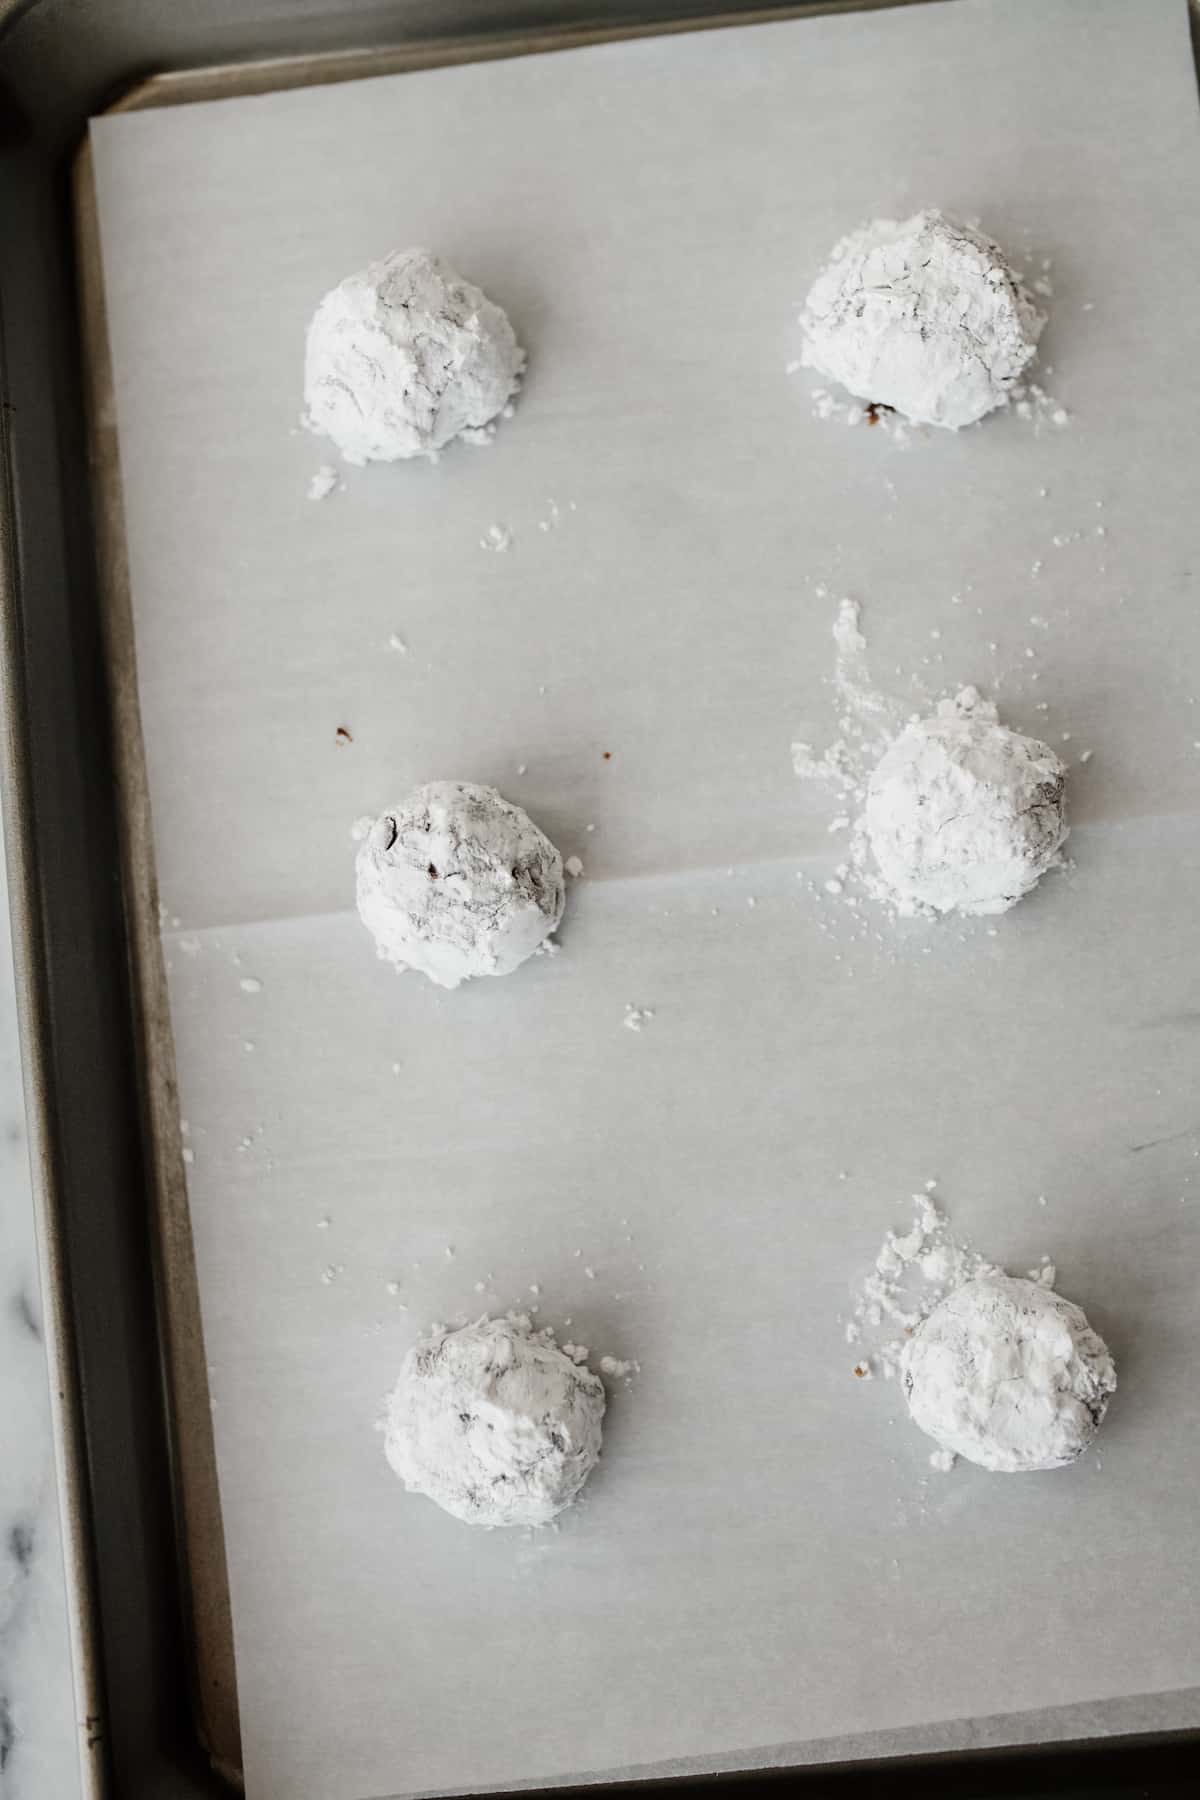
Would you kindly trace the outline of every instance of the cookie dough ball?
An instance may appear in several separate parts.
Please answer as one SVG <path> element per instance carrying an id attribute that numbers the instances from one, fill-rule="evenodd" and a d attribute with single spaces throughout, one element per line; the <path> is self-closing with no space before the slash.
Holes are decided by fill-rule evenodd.
<path id="1" fill-rule="evenodd" d="M 558 1349 L 549 1331 L 533 1332 L 529 1319 L 520 1317 L 437 1331 L 410 1349 L 389 1400 L 385 1424 L 385 1448 L 389 1463 L 410 1491 L 424 1494 L 464 1522 L 488 1526 L 534 1526 L 546 1524 L 575 1500 L 600 1456 L 605 1394 L 600 1378 Z"/>
<path id="2" fill-rule="evenodd" d="M 999 725 L 995 708 L 971 688 L 940 704 L 935 716 L 910 723 L 885 754 L 869 778 L 864 818 L 867 838 L 888 895 L 902 915 L 926 911 L 980 915 L 1001 913 L 1014 904 L 1056 863 L 1068 830 L 1065 820 L 1065 768 L 1048 745 Z"/>
<path id="3" fill-rule="evenodd" d="M 566 897 L 562 856 L 522 809 L 508 802 L 492 787 L 444 780 L 427 784 L 373 822 L 357 854 L 357 905 L 362 920 L 374 936 L 380 957 L 403 969 L 418 969 L 441 987 L 454 988 L 471 977 L 508 975 L 527 959 L 559 925 Z"/>
<path id="4" fill-rule="evenodd" d="M 1018 1472 L 1057 1468 L 1073 1461 L 1091 1444 L 1117 1382 L 1110 1352 L 1078 1307 L 1033 1280 L 991 1276 L 971 1281 L 951 1292 L 922 1323 L 905 1346 L 901 1368 L 913 1422 L 944 1449 L 994 1472 Z"/>
<path id="5" fill-rule="evenodd" d="M 901 222 L 880 219 L 842 239 L 809 293 L 801 319 L 805 337 L 804 360 L 863 400 L 886 405 L 914 421 L 955 429 L 973 423 L 1004 402 L 1033 357 L 1045 321 L 994 241 L 931 208 Z"/>
<path id="6" fill-rule="evenodd" d="M 460 433 L 481 430 L 502 411 L 516 390 L 525 360 L 505 313 L 443 261 L 421 248 L 396 252 L 345 279 L 322 299 L 308 329 L 305 380 L 305 421 L 312 430 L 330 436 L 347 462 L 388 461 L 433 454 Z"/>

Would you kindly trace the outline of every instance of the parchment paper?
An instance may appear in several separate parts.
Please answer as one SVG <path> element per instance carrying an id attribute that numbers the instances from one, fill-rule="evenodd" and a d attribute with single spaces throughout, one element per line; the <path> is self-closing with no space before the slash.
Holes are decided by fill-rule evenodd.
<path id="1" fill-rule="evenodd" d="M 1192 383 L 1200 355 L 1200 146 L 1184 4 L 956 3 L 655 41 L 106 119 L 94 128 L 148 761 L 231 1575 L 249 1795 L 338 1800 L 590 1776 L 619 1767 L 711 1767 L 1179 1721 L 1200 1674 L 1194 1539 L 1200 1349 L 1196 1312 L 1199 734 Z M 1075 866 L 993 927 L 896 928 L 813 895 L 841 855 L 826 803 L 792 776 L 790 741 L 832 731 L 830 626 L 838 593 L 860 597 L 876 670 L 915 699 L 970 679 L 997 690 L 1009 721 L 1095 755 L 1072 774 Z M 840 1321 L 887 1224 L 906 1221 L 909 1192 L 936 1175 L 956 1227 L 1016 1270 L 1047 1252 L 1118 1356 L 1121 1386 L 1095 1456 L 1047 1477 L 935 1476 L 895 1388 L 855 1381 Z M 814 419 L 793 314 L 835 237 L 863 218 L 937 203 L 974 216 L 1054 282 L 1042 377 L 1072 421 L 1040 431 L 1012 416 L 963 434 L 893 435 Z M 428 1322 L 518 1304 L 642 1369 L 612 1396 L 602 1468 L 556 1534 L 474 1533 L 398 1488 L 371 1428 L 406 1347 Z M 312 504 L 305 484 L 330 449 L 297 432 L 304 327 L 319 295 L 374 254 L 420 241 L 439 248 L 510 311 L 531 362 L 518 410 L 488 450 L 456 446 L 437 464 L 346 471 L 346 491 Z M 383 970 L 353 912 L 351 820 L 444 775 L 495 782 L 583 862 L 555 958 L 451 995 Z M 640 1036 L 622 1028 L 627 1001 L 655 1010 Z M 504 554 L 480 547 L 492 522 L 514 534 Z"/>

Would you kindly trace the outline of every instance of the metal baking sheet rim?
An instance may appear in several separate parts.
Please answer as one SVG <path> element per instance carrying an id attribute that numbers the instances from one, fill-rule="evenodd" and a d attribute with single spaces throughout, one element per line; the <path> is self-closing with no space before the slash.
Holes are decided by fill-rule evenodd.
<path id="1" fill-rule="evenodd" d="M 97 557 L 121 826 L 121 856 L 139 1050 L 143 1125 L 153 1173 L 154 1233 L 185 1614 L 191 1626 L 191 1682 L 198 1735 L 222 1784 L 240 1789 L 240 1745 L 231 1616 L 198 1291 L 190 1228 L 139 706 L 118 450 L 90 147 L 85 139 L 74 161 L 72 184 Z M 0 431 L 0 592 L 5 718 L 2 783 L 29 1136 L 45 1301 L 55 1447 L 59 1470 L 84 1800 L 102 1800 L 109 1788 L 101 1752 L 103 1707 L 83 1434 L 69 1302 L 69 1275 L 57 1191 L 46 996 L 29 775 L 23 748 L 27 726 L 20 667 L 12 469 L 6 436 Z M 161 73 L 140 82 L 105 110 L 117 113 L 573 48 L 625 39 L 915 3 L 911 0 L 820 0 L 813 4 L 663 21 L 621 28 L 573 28 L 327 53 Z M 1014 1717 L 975 1721 L 971 1741 L 975 1749 L 1028 1742 Z M 868 1746 L 830 1746 L 824 1761 L 825 1770 L 871 1754 Z M 1187 1729 L 1195 1720 L 1195 1691 L 1183 1690 L 1178 1728 Z M 1200 0 L 1188 0 L 1197 65 L 1200 71 Z M 607 1779 L 646 1777 L 652 1770 L 613 1770 Z M 726 1764 L 728 1771 L 765 1766 L 759 1757 Z"/>

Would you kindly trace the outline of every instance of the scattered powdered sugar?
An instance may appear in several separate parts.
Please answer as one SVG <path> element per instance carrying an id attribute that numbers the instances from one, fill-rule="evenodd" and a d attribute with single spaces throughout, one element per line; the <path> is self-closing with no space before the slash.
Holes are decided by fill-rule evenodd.
<path id="1" fill-rule="evenodd" d="M 632 1031 L 641 1032 L 647 1023 L 653 1020 L 655 1014 L 653 1009 L 636 1006 L 632 1003 L 626 1003 L 623 1024 Z"/>
<path id="2" fill-rule="evenodd" d="M 969 1280 L 1003 1271 L 954 1235 L 945 1214 L 928 1191 L 912 1195 L 913 1221 L 907 1232 L 887 1231 L 870 1271 L 862 1279 L 846 1331 L 848 1342 L 864 1341 L 872 1334 L 884 1333 L 855 1365 L 855 1376 L 877 1375 L 889 1380 L 898 1374 L 906 1340 L 942 1299 Z"/>
<path id="3" fill-rule="evenodd" d="M 310 479 L 308 490 L 308 498 L 313 501 L 323 500 L 341 486 L 336 468 L 327 464 L 321 466 Z"/>
<path id="4" fill-rule="evenodd" d="M 803 362 L 836 381 L 864 403 L 893 407 L 911 421 L 954 429 L 973 423 L 1007 401 L 1035 352 L 1045 319 L 993 240 L 932 208 L 903 221 L 877 220 L 842 239 L 808 294 L 800 320 L 804 335 Z"/>
<path id="5" fill-rule="evenodd" d="M 872 683 L 866 657 L 866 640 L 860 628 L 861 610 L 857 602 L 845 596 L 838 603 L 833 628 L 835 655 L 832 683 L 838 708 L 838 736 L 819 753 L 808 739 L 792 742 L 793 769 L 801 779 L 815 781 L 832 790 L 839 808 L 828 829 L 851 831 L 849 855 L 824 884 L 826 893 L 841 900 L 850 881 L 857 882 L 876 898 L 885 898 L 880 883 L 871 877 L 864 814 L 868 779 L 873 769 L 900 735 L 909 716 L 906 705 Z M 817 598 L 826 598 L 827 589 L 818 586 Z"/>
<path id="6" fill-rule="evenodd" d="M 1035 437 L 1048 428 L 1061 429 L 1070 423 L 1070 414 L 1063 405 L 1036 382 L 1028 381 L 1015 384 L 1011 391 L 1013 410 L 1019 418 L 1032 424 Z"/>
<path id="7" fill-rule="evenodd" d="M 801 778 L 821 781 L 832 789 L 840 806 L 829 830 L 851 829 L 849 856 L 825 883 L 826 892 L 840 897 L 851 879 L 899 916 L 984 915 L 1005 911 L 1059 861 L 1065 836 L 1065 768 L 1048 745 L 1002 726 L 995 707 L 970 686 L 939 702 L 931 716 L 914 715 L 871 681 L 857 602 L 843 597 L 834 622 L 835 659 L 833 683 L 839 704 L 838 737 L 818 755 L 808 740 L 792 743 L 793 768 Z"/>
<path id="8" fill-rule="evenodd" d="M 838 719 L 839 737 L 818 756 L 809 742 L 796 740 L 792 746 L 793 767 L 799 777 L 823 781 L 848 798 L 861 799 L 868 772 L 895 740 L 909 715 L 904 705 L 873 684 L 866 658 L 867 641 L 861 630 L 861 609 L 859 603 L 845 596 L 839 600 L 833 627 L 835 651 L 833 683 L 840 710 Z M 827 590 L 818 587 L 817 598 L 824 598 Z"/>
<path id="9" fill-rule="evenodd" d="M 513 534 L 510 529 L 497 522 L 490 524 L 479 540 L 481 548 L 498 553 L 507 552 L 513 541 Z"/>

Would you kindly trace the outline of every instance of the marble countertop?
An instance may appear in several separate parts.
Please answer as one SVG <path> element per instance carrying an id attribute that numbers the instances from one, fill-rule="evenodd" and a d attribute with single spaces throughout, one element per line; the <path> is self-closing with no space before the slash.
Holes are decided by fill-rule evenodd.
<path id="1" fill-rule="evenodd" d="M 0 857 L 0 1800 L 78 1800 L 80 1788 L 59 1524 L 15 1007 L 7 887 Z"/>

